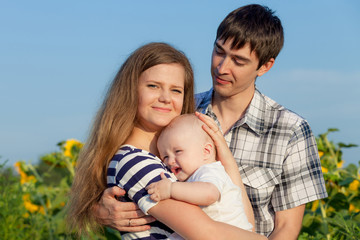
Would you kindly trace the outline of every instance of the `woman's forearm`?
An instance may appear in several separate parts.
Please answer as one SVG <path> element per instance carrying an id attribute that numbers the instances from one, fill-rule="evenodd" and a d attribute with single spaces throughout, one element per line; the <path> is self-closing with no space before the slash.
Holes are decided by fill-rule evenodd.
<path id="1" fill-rule="evenodd" d="M 267 239 L 263 236 L 223 223 L 214 221 L 208 216 L 197 206 L 171 199 L 160 201 L 160 202 L 149 210 L 149 214 L 153 216 L 158 220 L 162 222 L 186 239 L 202 240 L 203 239 L 217 239 L 215 240 L 224 239 Z"/>

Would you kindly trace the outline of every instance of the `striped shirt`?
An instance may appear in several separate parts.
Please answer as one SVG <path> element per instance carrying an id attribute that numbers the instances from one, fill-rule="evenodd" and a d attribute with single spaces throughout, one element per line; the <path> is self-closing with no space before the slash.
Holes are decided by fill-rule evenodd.
<path id="1" fill-rule="evenodd" d="M 224 136 L 237 162 L 241 176 L 245 186 L 254 211 L 256 232 L 269 237 L 274 228 L 274 220 L 275 212 L 293 208 L 298 206 L 327 196 L 315 139 L 306 120 L 262 94 L 256 89 L 254 96 L 243 117 L 238 120 Z M 213 118 L 221 129 L 219 122 L 212 109 L 211 104 L 213 89 L 196 95 L 196 102 L 197 110 Z"/>
<path id="2" fill-rule="evenodd" d="M 176 182 L 176 177 L 172 174 L 158 157 L 144 150 L 138 149 L 130 145 L 123 145 L 111 160 L 107 172 L 107 183 L 108 187 L 118 186 L 124 189 L 127 193 L 126 197 L 123 198 L 122 201 L 134 201 L 144 213 L 148 215 L 148 210 L 157 204 L 157 202 L 152 201 L 149 194 L 147 193 L 146 186 L 154 182 L 161 180 L 160 173 L 165 172 L 166 176 Z M 157 222 L 150 223 L 151 229 L 147 231 L 131 233 L 129 232 L 121 232 L 122 240 L 135 239 L 166 239 L 173 231 L 162 223 L 155 221 Z"/>

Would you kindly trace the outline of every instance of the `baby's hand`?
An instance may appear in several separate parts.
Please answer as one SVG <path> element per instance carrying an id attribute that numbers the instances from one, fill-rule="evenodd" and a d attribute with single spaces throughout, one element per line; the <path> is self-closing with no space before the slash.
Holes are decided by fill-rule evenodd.
<path id="1" fill-rule="evenodd" d="M 149 197 L 154 201 L 158 201 L 167 199 L 171 198 L 171 187 L 172 181 L 166 177 L 164 173 L 161 173 L 161 180 L 157 182 L 153 183 L 146 187 L 146 189 L 151 196 Z"/>

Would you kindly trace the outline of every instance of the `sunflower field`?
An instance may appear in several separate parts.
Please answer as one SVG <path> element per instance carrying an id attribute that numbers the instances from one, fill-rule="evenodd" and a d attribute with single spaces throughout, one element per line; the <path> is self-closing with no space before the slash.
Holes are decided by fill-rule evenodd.
<path id="1" fill-rule="evenodd" d="M 44 155 L 36 165 L 20 161 L 15 163 L 14 169 L 5 167 L 6 162 L 0 163 L 0 238 L 8 240 L 15 239 L 75 239 L 75 235 L 67 231 L 65 219 L 65 207 L 73 178 L 78 155 L 83 145 L 80 141 L 72 139 L 58 143 L 58 151 Z M 353 144 L 334 143 L 328 139 L 328 134 L 338 129 L 330 129 L 325 133 L 320 135 L 316 138 L 327 190 L 329 197 L 325 199 L 312 202 L 307 204 L 303 221 L 303 225 L 299 240 L 316 239 L 323 239 L 327 240 L 334 239 L 360 239 L 360 182 L 359 165 L 350 164 L 344 167 L 345 161 L 342 157 L 342 148 L 357 147 Z M 103 232 L 91 234 L 83 239 L 121 239 L 119 232 L 105 227 Z"/>

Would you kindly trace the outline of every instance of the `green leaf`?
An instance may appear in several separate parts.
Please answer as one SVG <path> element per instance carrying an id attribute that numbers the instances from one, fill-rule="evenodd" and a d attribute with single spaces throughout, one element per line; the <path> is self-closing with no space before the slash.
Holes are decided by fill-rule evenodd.
<path id="1" fill-rule="evenodd" d="M 331 132 L 335 132 L 340 130 L 336 128 L 329 128 L 327 132 L 330 133 Z"/>
<path id="2" fill-rule="evenodd" d="M 360 223 L 360 212 L 356 213 L 354 213 L 351 215 L 352 219 L 358 223 L 359 225 Z"/>
<path id="3" fill-rule="evenodd" d="M 354 144 L 349 143 L 351 144 L 346 144 L 341 142 L 337 144 L 339 145 L 337 146 L 345 148 L 358 147 L 358 145 Z"/>
<path id="4" fill-rule="evenodd" d="M 310 227 L 310 226 L 313 222 L 315 218 L 315 216 L 314 215 L 306 214 L 305 216 L 304 214 L 302 225 L 305 227 Z"/>
<path id="5" fill-rule="evenodd" d="M 351 198 L 350 203 L 356 207 L 358 209 L 360 209 L 360 196 L 358 192 L 356 197 Z"/>
<path id="6" fill-rule="evenodd" d="M 347 178 L 339 182 L 340 187 L 341 186 L 345 186 L 349 184 L 354 181 L 354 178 L 352 177 L 347 177 Z"/>
<path id="7" fill-rule="evenodd" d="M 359 176 L 358 175 L 359 170 L 357 166 L 356 165 L 351 163 L 352 164 L 350 164 L 345 168 L 349 173 L 355 177 Z"/>
<path id="8" fill-rule="evenodd" d="M 334 209 L 338 211 L 342 209 L 346 209 L 346 211 L 349 207 L 349 203 L 347 197 L 342 193 L 339 192 L 332 196 L 329 202 L 329 206 L 333 207 Z"/>
<path id="9" fill-rule="evenodd" d="M 106 227 L 105 228 L 105 235 L 107 240 L 119 240 L 121 237 L 119 231 Z"/>

